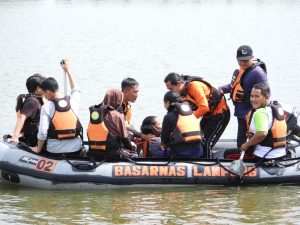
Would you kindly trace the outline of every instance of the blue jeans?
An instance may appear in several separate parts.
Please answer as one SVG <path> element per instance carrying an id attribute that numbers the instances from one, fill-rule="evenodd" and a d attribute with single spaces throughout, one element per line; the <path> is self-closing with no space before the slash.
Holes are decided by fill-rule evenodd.
<path id="1" fill-rule="evenodd" d="M 202 156 L 203 154 L 203 148 L 200 148 L 196 149 L 190 149 L 180 150 L 174 151 L 175 157 L 180 158 L 180 157 L 185 158 L 197 158 Z"/>
<path id="2" fill-rule="evenodd" d="M 237 147 L 240 148 L 242 144 L 244 144 L 247 140 L 247 135 L 246 137 L 247 132 L 247 128 L 246 119 L 244 118 L 239 118 L 238 116 L 237 121 L 238 119 L 238 124 L 237 141 Z"/>

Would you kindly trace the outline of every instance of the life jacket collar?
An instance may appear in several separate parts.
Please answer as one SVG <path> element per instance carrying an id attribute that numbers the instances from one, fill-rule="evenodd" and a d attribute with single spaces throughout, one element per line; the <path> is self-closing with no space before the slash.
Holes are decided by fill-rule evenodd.
<path id="1" fill-rule="evenodd" d="M 262 146 L 272 147 L 273 148 L 282 147 L 286 146 L 287 125 L 284 116 L 284 112 L 282 106 L 277 102 L 271 102 L 265 107 L 270 107 L 272 111 L 273 119 L 271 128 L 268 131 L 268 133 L 264 140 L 260 143 L 258 143 Z M 248 132 L 248 133 L 253 135 L 253 132 L 250 126 L 253 115 L 254 115 L 255 109 L 253 109 L 248 113 L 246 117 L 246 121 Z"/>
<path id="2" fill-rule="evenodd" d="M 209 91 L 208 102 L 208 106 L 211 114 L 211 112 L 213 112 L 216 107 L 221 101 L 222 97 L 224 96 L 223 93 L 213 86 L 207 81 L 202 77 L 198 76 L 182 75 L 181 75 L 183 78 L 185 82 L 185 84 L 181 93 L 180 94 L 189 102 L 188 98 L 192 98 L 188 95 L 188 86 L 190 82 L 196 81 L 200 82 L 204 84 L 208 87 Z M 196 106 L 194 102 L 191 102 L 191 103 L 193 110 L 197 110 L 198 107 Z"/>
<path id="3" fill-rule="evenodd" d="M 248 72 L 249 71 L 258 66 L 260 66 L 267 74 L 267 71 L 266 64 L 262 61 L 259 59 L 257 59 L 253 61 L 253 63 L 248 69 L 244 70 L 241 67 L 239 70 L 235 70 L 232 76 L 231 83 L 231 90 L 230 97 L 235 105 L 235 103 L 237 103 L 244 102 L 246 98 L 244 88 L 242 83 L 245 76 Z"/>

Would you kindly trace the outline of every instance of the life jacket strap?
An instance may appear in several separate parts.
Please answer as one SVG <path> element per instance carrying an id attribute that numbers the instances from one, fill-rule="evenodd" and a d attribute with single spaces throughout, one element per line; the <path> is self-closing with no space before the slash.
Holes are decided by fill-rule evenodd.
<path id="1" fill-rule="evenodd" d="M 94 146 L 96 146 L 107 145 L 107 141 L 88 141 L 88 144 Z"/>
<path id="2" fill-rule="evenodd" d="M 183 138 L 184 137 L 197 136 L 201 136 L 201 132 L 199 131 L 192 131 L 190 132 L 186 132 L 181 134 Z"/>
<path id="3" fill-rule="evenodd" d="M 61 134 L 73 134 L 75 131 L 75 133 L 80 132 L 76 129 L 69 129 L 65 130 L 56 130 L 56 132 L 58 135 Z"/>
<path id="4" fill-rule="evenodd" d="M 279 138 L 273 138 L 273 142 L 276 142 L 274 143 L 279 142 L 285 142 L 286 141 L 286 137 L 281 137 Z"/>

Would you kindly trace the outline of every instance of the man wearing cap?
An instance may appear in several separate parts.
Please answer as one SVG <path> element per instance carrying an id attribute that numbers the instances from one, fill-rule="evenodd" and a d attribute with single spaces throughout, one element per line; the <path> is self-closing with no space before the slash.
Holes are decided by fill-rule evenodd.
<path id="1" fill-rule="evenodd" d="M 243 45 L 238 48 L 236 57 L 240 68 L 235 70 L 232 76 L 231 83 L 218 87 L 224 93 L 229 93 L 235 107 L 234 115 L 238 118 L 238 122 L 237 145 L 239 149 L 241 145 L 246 142 L 247 138 L 246 136 L 247 130 L 246 122 L 245 118 L 247 113 L 252 109 L 250 98 L 251 90 L 255 84 L 262 83 L 268 85 L 266 66 L 263 62 L 258 59 L 254 59 L 253 52 L 252 48 L 247 45 Z"/>

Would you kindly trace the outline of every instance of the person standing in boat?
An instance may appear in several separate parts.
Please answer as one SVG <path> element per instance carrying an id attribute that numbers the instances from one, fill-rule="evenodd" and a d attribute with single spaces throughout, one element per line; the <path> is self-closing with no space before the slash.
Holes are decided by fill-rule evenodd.
<path id="1" fill-rule="evenodd" d="M 132 133 L 134 137 L 138 138 L 139 139 L 150 141 L 156 141 L 156 137 L 154 135 L 150 134 L 144 134 L 136 130 L 131 123 L 131 119 L 132 113 L 131 103 L 135 102 L 138 96 L 139 90 L 139 84 L 135 79 L 131 78 L 126 78 L 121 82 L 121 87 L 123 95 L 123 100 L 122 104 L 119 108 L 120 113 L 124 115 L 124 117 L 128 131 Z"/>
<path id="2" fill-rule="evenodd" d="M 45 154 L 54 156 L 67 155 L 76 155 L 80 154 L 82 146 L 82 127 L 80 121 L 76 115 L 78 110 L 80 99 L 80 92 L 70 69 L 69 60 L 65 59 L 60 62 L 62 67 L 69 79 L 71 90 L 71 96 L 63 96 L 59 91 L 59 86 L 55 78 L 51 77 L 42 82 L 41 87 L 44 97 L 49 101 L 42 106 L 39 127 L 37 138 L 38 136 L 38 142 L 37 147 L 32 148 L 33 152 L 40 153 L 45 146 L 46 150 Z"/>
<path id="3" fill-rule="evenodd" d="M 246 114 L 251 110 L 252 106 L 251 107 L 250 97 L 251 91 L 254 85 L 258 83 L 263 83 L 268 85 L 267 72 L 265 63 L 264 63 L 258 59 L 254 60 L 253 51 L 251 47 L 247 45 L 242 45 L 237 49 L 237 53 L 236 57 L 240 68 L 234 71 L 232 78 L 231 83 L 218 87 L 224 94 L 229 93 L 235 107 L 234 114 L 237 118 L 238 122 L 237 143 L 238 148 L 247 140 L 246 134 L 247 130 L 245 118 Z"/>
<path id="4" fill-rule="evenodd" d="M 87 130 L 87 134 L 89 142 L 89 150 L 88 154 L 92 156 L 96 156 L 101 157 L 107 159 L 119 158 L 120 154 L 127 157 L 134 158 L 138 157 L 136 150 L 136 145 L 129 140 L 128 136 L 128 132 L 126 128 L 126 124 L 123 115 L 117 110 L 121 106 L 123 97 L 123 93 L 118 89 L 112 88 L 107 91 L 103 100 L 101 104 L 90 107 L 90 122 Z"/>
<path id="5" fill-rule="evenodd" d="M 8 141 L 11 142 L 16 142 L 20 141 L 24 142 L 30 146 L 33 147 L 37 145 L 37 138 L 38 126 L 40 118 L 40 114 L 41 108 L 43 104 L 41 84 L 45 78 L 39 74 L 35 74 L 31 76 L 26 80 L 26 86 L 29 94 L 22 94 L 17 97 L 16 114 L 17 112 L 17 123 L 16 123 L 13 135 Z"/>
<path id="6" fill-rule="evenodd" d="M 251 92 L 250 99 L 253 109 L 249 111 L 246 117 L 246 124 L 248 132 L 248 140 L 240 146 L 242 151 L 254 150 L 254 155 L 259 159 L 263 158 L 268 159 L 283 158 L 286 154 L 286 143 L 287 125 L 284 117 L 284 113 L 283 109 L 279 103 L 275 102 L 269 103 L 270 93 L 270 87 L 262 83 L 254 85 Z"/>
<path id="7" fill-rule="evenodd" d="M 207 81 L 200 77 L 196 77 L 184 75 L 180 75 L 176 73 L 170 73 L 165 77 L 164 81 L 168 89 L 176 92 L 180 94 L 181 98 L 185 101 L 189 102 L 191 106 L 194 111 L 194 115 L 198 118 L 202 117 L 200 124 L 201 129 L 204 134 L 204 141 L 205 145 L 204 156 L 206 158 L 211 158 L 211 150 L 218 140 L 224 131 L 230 119 L 230 111 L 225 98 L 223 94 L 215 88 Z"/>
<path id="8" fill-rule="evenodd" d="M 164 106 L 168 112 L 165 116 L 163 120 L 161 136 L 161 146 L 162 150 L 168 151 L 170 155 L 173 153 L 175 157 L 179 157 L 190 158 L 200 157 L 203 155 L 202 138 L 200 130 L 199 122 L 193 112 L 188 103 L 183 103 L 181 99 L 179 94 L 174 91 L 168 91 L 164 96 Z"/>

